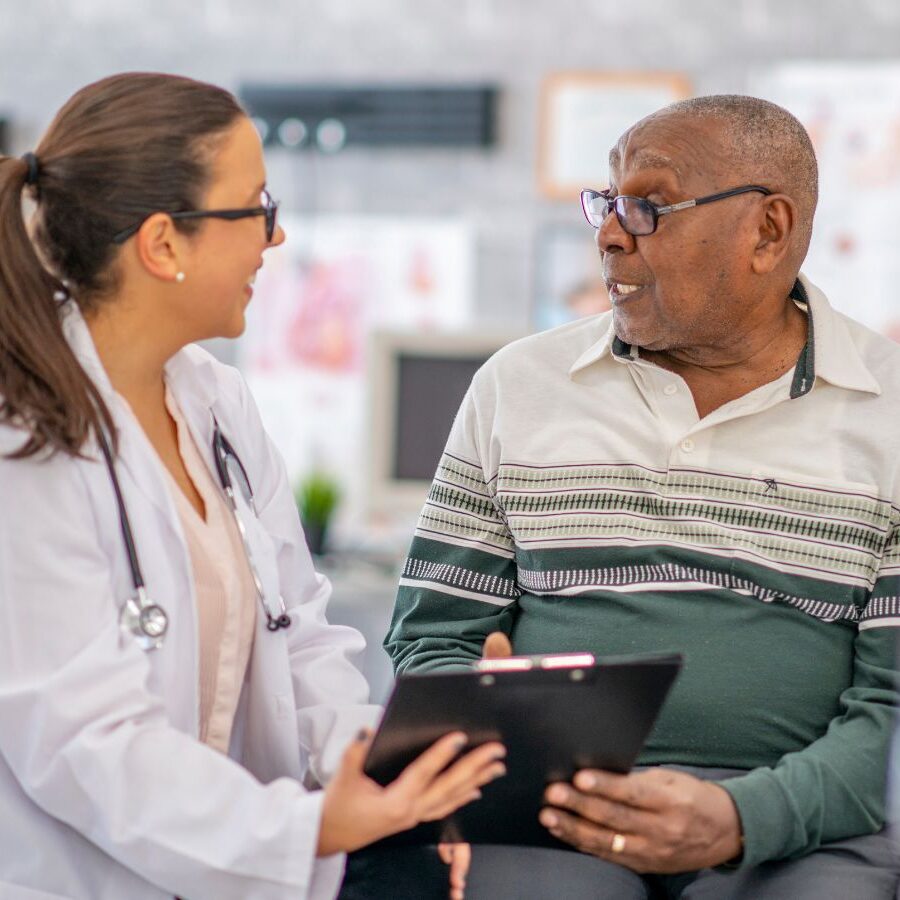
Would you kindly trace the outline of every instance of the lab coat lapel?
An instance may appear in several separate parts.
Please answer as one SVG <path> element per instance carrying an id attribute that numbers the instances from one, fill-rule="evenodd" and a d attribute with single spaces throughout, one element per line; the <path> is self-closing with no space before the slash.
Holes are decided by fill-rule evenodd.
<path id="1" fill-rule="evenodd" d="M 210 473 L 215 484 L 219 485 L 220 481 L 213 456 L 213 409 L 216 399 L 215 385 L 201 367 L 196 367 L 191 360 L 187 358 L 187 352 L 182 350 L 169 361 L 165 368 L 166 382 L 170 392 L 182 414 L 185 422 L 199 452 Z"/>
<path id="2" fill-rule="evenodd" d="M 61 323 L 69 345 L 82 367 L 95 384 L 116 422 L 119 451 L 116 462 L 126 470 L 134 487 L 161 512 L 164 518 L 181 538 L 180 530 L 174 526 L 176 515 L 162 469 L 162 464 L 125 400 L 114 389 L 98 355 L 89 330 L 76 303 L 69 299 L 61 310 Z M 102 459 L 97 451 L 97 459 Z"/>
<path id="3" fill-rule="evenodd" d="M 248 673 L 235 723 L 231 753 L 264 784 L 286 774 L 301 779 L 305 770 L 305 757 L 301 751 L 285 631 L 267 631 L 264 610 L 258 609 L 253 645 L 248 665 Z M 225 435 L 237 445 L 241 444 L 238 424 L 230 419 L 227 409 L 220 406 L 219 385 L 212 365 L 186 350 L 173 357 L 166 366 L 167 384 L 216 483 L 220 484 L 212 447 L 215 414 Z M 256 516 L 246 507 L 239 491 L 236 497 L 246 529 L 252 556 L 267 597 L 274 601 L 279 591 L 277 565 L 270 539 L 264 532 Z"/>
<path id="4" fill-rule="evenodd" d="M 216 419 L 226 438 L 232 443 L 243 466 L 252 462 L 246 453 L 241 453 L 240 426 L 228 415 L 228 407 L 220 396 L 220 384 L 210 359 L 189 348 L 172 357 L 166 368 L 166 377 L 169 388 L 182 411 L 187 424 L 216 485 L 222 487 L 214 457 L 213 438 Z M 242 490 L 235 490 L 235 499 L 255 570 L 260 578 L 268 609 L 276 610 L 279 592 L 278 571 L 271 539 L 261 524 L 256 513 L 248 504 Z M 248 477 L 253 488 L 252 466 L 247 465 Z M 260 609 L 260 615 L 265 615 L 265 610 Z"/>

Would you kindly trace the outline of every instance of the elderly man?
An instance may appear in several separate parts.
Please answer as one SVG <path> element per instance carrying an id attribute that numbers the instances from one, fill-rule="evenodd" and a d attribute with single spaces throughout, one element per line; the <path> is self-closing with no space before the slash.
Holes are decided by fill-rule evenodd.
<path id="1" fill-rule="evenodd" d="M 806 131 L 787 111 L 754 97 L 716 96 L 678 102 L 628 129 L 610 155 L 609 190 L 584 194 L 584 211 L 594 228 L 613 311 L 522 340 L 502 350 L 478 373 L 458 415 L 410 550 L 387 643 L 398 672 L 423 672 L 470 664 L 482 654 L 531 653 L 589 650 L 599 655 L 661 650 L 682 650 L 687 661 L 634 773 L 581 772 L 571 784 L 549 785 L 540 819 L 553 834 L 581 852 L 476 846 L 466 896 L 525 898 L 868 898 L 893 897 L 897 879 L 883 826 L 886 759 L 895 699 L 894 646 L 900 614 L 900 349 L 832 309 L 823 294 L 798 273 L 810 241 L 817 191 L 816 159 Z"/>

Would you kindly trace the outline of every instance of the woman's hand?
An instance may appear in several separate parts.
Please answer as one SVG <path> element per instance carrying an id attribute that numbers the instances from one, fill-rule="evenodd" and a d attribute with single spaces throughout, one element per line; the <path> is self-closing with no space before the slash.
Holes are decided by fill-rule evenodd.
<path id="1" fill-rule="evenodd" d="M 371 740 L 370 732 L 362 732 L 345 752 L 339 770 L 326 788 L 316 856 L 326 856 L 340 852 L 351 852 L 387 836 L 409 829 L 422 822 L 441 819 L 462 806 L 480 797 L 480 787 L 507 772 L 503 760 L 506 751 L 502 744 L 492 742 L 477 748 L 450 765 L 467 743 L 464 733 L 456 732 L 444 736 L 409 765 L 393 783 L 383 787 L 364 774 L 363 766 Z"/>
<path id="2" fill-rule="evenodd" d="M 471 845 L 467 843 L 444 843 L 438 845 L 438 852 L 441 859 L 446 865 L 450 866 L 449 878 L 450 886 L 449 900 L 464 900 L 466 880 L 471 863 Z"/>

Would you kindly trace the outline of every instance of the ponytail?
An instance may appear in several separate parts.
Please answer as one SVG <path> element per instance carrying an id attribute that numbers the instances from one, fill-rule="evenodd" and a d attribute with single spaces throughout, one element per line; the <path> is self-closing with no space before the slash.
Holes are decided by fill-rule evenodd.
<path id="1" fill-rule="evenodd" d="M 44 268 L 28 235 L 23 216 L 23 189 L 35 172 L 37 161 L 32 155 L 31 160 L 0 157 L 0 334 L 0 422 L 22 427 L 28 435 L 22 447 L 10 454 L 10 458 L 23 458 L 48 450 L 77 455 L 91 432 L 99 432 L 101 428 L 116 441 L 111 416 L 99 392 L 79 363 L 64 336 L 58 310 L 58 298 L 66 293 L 64 285 Z"/>
<path id="2" fill-rule="evenodd" d="M 96 386 L 82 368 L 66 340 L 61 326 L 57 296 L 70 294 L 85 314 L 115 297 L 117 286 L 116 258 L 121 249 L 112 238 L 156 211 L 196 210 L 210 178 L 215 143 L 244 114 L 234 97 L 223 89 L 187 78 L 151 73 L 128 73 L 105 78 L 80 90 L 59 111 L 35 151 L 20 159 L 0 156 L 0 422 L 23 429 L 27 436 L 24 445 L 9 456 L 22 459 L 45 451 L 79 455 L 90 435 L 104 433 L 117 445 L 112 417 Z M 23 216 L 23 193 L 26 186 L 37 206 L 30 237 Z M 188 234 L 200 227 L 196 220 L 178 220 L 174 226 Z"/>

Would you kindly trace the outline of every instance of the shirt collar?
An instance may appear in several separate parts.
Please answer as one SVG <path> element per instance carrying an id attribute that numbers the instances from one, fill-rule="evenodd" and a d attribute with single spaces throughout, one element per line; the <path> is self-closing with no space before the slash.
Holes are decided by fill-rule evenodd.
<path id="1" fill-rule="evenodd" d="M 570 377 L 580 370 L 589 366 L 605 356 L 611 355 L 617 358 L 630 358 L 633 352 L 631 346 L 623 342 L 616 336 L 614 331 L 612 313 L 608 312 L 603 314 L 607 320 L 607 329 L 601 338 L 585 350 L 575 361 L 569 370 Z"/>
<path id="2" fill-rule="evenodd" d="M 835 312 L 822 291 L 816 287 L 801 273 L 791 292 L 791 299 L 804 307 L 808 317 L 808 337 L 795 368 L 791 391 L 791 399 L 803 396 L 811 390 L 818 377 L 838 387 L 876 394 L 881 394 L 880 385 L 865 364 L 842 316 Z M 612 314 L 608 312 L 608 327 L 604 335 L 577 358 L 569 370 L 570 376 L 607 356 L 621 362 L 627 362 L 637 357 L 637 349 L 619 339 L 614 332 Z"/>
<path id="3" fill-rule="evenodd" d="M 78 362 L 105 398 L 113 393 L 112 385 L 99 357 L 89 329 L 77 304 L 72 298 L 66 298 L 59 307 L 60 321 L 65 338 Z"/>
<path id="4" fill-rule="evenodd" d="M 790 295 L 801 303 L 805 300 L 810 321 L 808 341 L 798 360 L 792 392 L 794 397 L 794 387 L 802 388 L 796 396 L 801 396 L 811 390 L 813 381 L 820 378 L 838 387 L 880 395 L 881 389 L 880 384 L 866 365 L 843 316 L 833 309 L 822 291 L 811 282 L 801 273 Z M 807 383 L 804 390 L 801 382 L 805 376 Z"/>

